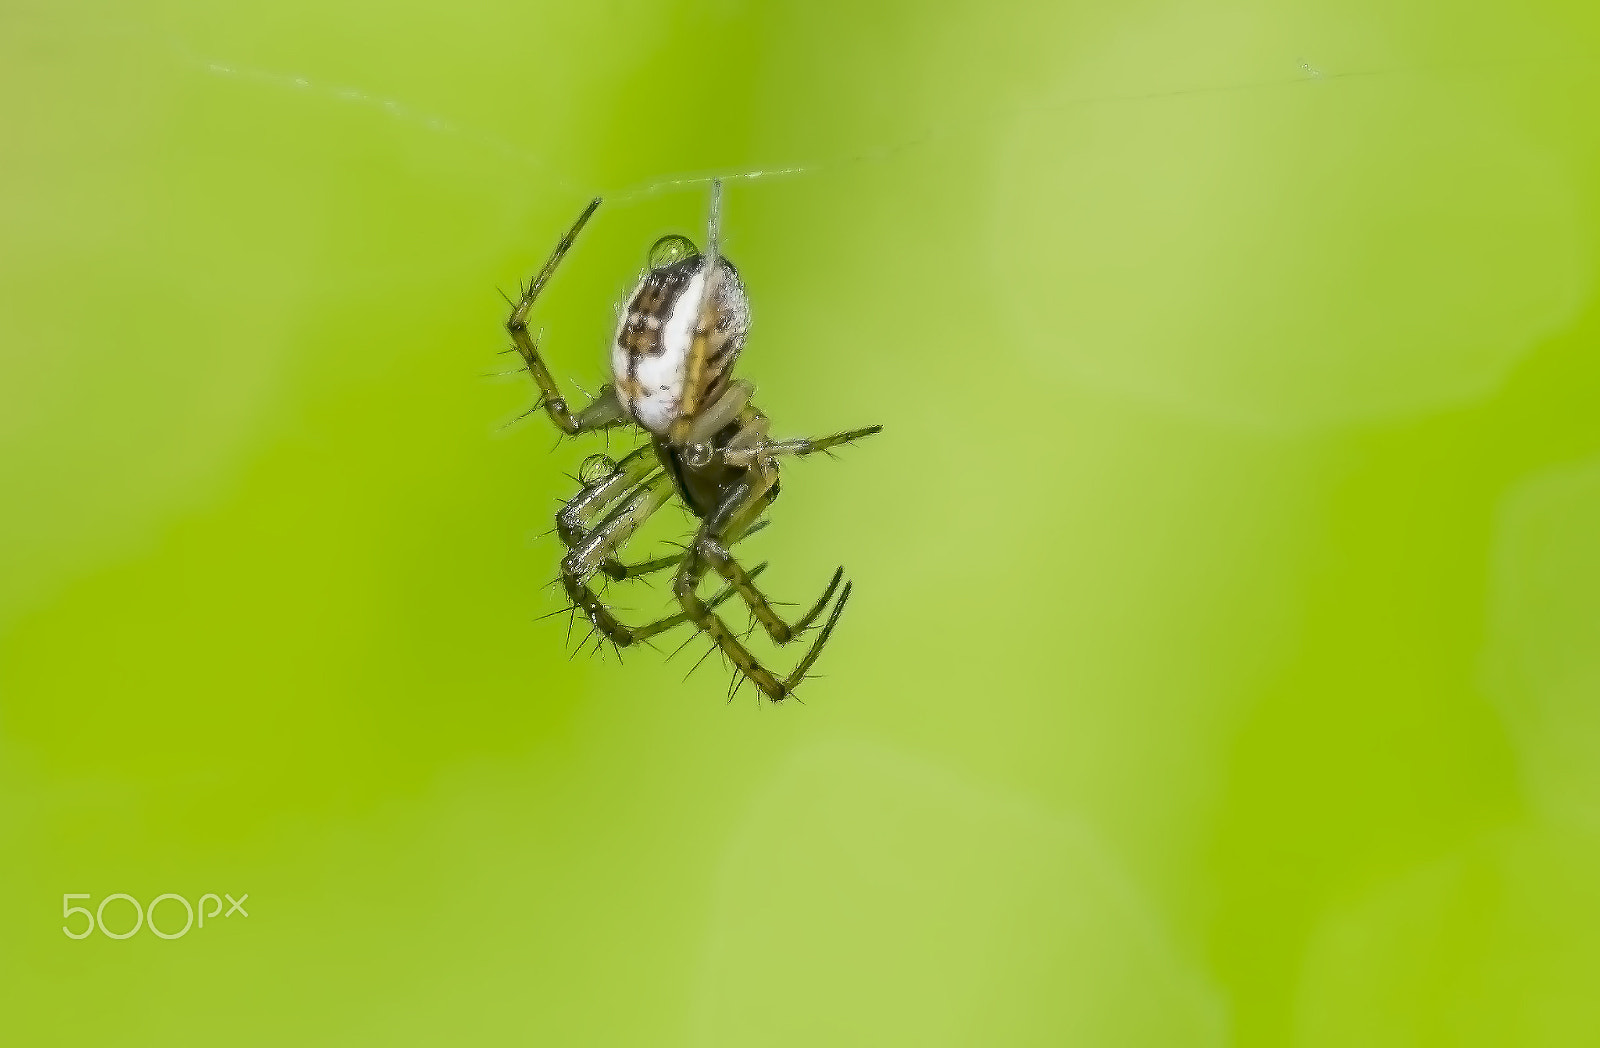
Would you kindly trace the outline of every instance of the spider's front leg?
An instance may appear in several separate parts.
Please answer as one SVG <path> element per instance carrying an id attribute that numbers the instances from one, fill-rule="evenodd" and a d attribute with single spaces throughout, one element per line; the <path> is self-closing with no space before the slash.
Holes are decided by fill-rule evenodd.
<path id="1" fill-rule="evenodd" d="M 527 328 L 527 317 L 535 301 L 584 226 L 601 202 L 597 197 L 583 211 L 567 234 L 563 237 L 544 266 L 524 291 L 507 321 L 506 326 L 515 347 L 540 390 L 540 404 L 554 423 L 567 435 L 603 428 L 626 421 L 626 415 L 611 386 L 605 385 L 592 402 L 574 414 L 560 393 Z"/>
<path id="2" fill-rule="evenodd" d="M 809 628 L 829 603 L 844 577 L 840 567 L 817 603 L 793 625 L 784 622 L 753 583 L 758 571 L 745 571 L 727 551 L 725 537 L 745 530 L 771 501 L 775 473 L 757 468 L 738 483 L 715 512 L 703 523 L 675 579 L 674 589 L 686 616 L 708 634 L 744 676 L 750 679 L 774 702 L 789 697 L 821 653 L 849 598 L 852 586 L 846 582 L 818 638 L 787 677 L 780 680 L 762 666 L 713 610 L 726 591 L 711 602 L 700 601 L 697 590 L 705 574 L 712 569 L 728 581 L 728 589 L 738 593 L 775 642 L 783 645 Z"/>
<path id="3" fill-rule="evenodd" d="M 874 425 L 817 438 L 803 438 L 784 440 L 771 440 L 767 438 L 768 419 L 751 407 L 741 417 L 742 427 L 724 451 L 724 460 L 729 466 L 744 467 L 764 465 L 779 456 L 790 455 L 798 457 L 827 452 L 834 448 L 881 432 L 882 425 Z"/>
<path id="4" fill-rule="evenodd" d="M 569 542 L 570 552 L 562 561 L 561 578 L 572 604 L 605 636 L 620 648 L 646 640 L 689 620 L 689 615 L 681 612 L 638 627 L 630 627 L 620 622 L 587 583 L 588 578 L 611 565 L 626 568 L 616 558 L 617 552 L 652 515 L 674 495 L 670 477 L 659 475 L 632 491 L 598 526 Z M 714 607 L 733 594 L 734 588 L 728 585 L 708 605 Z M 749 573 L 752 578 L 765 568 L 764 564 Z"/>
<path id="5" fill-rule="evenodd" d="M 660 464 L 650 444 L 633 451 L 612 466 L 609 472 L 586 483 L 577 496 L 566 503 L 556 516 L 556 532 L 569 550 L 575 549 L 590 539 L 596 519 L 638 485 L 660 471 Z M 608 556 L 599 562 L 598 569 L 615 582 L 640 577 L 679 564 L 685 554 L 681 552 L 640 562 L 626 563 L 614 556 Z M 729 537 L 730 543 L 747 537 L 764 527 L 767 522 L 759 521 Z"/>

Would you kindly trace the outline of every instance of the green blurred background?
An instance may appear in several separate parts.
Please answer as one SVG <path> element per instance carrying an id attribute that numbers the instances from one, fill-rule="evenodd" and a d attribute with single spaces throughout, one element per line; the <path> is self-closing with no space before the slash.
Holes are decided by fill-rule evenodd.
<path id="1" fill-rule="evenodd" d="M 1575 1045 L 1600 1039 L 1600 316 L 1595 303 L 1600 19 L 1591 5 L 1137 0 L 1133 3 L 383 4 L 353 0 L 243 5 L 10 0 L 0 24 L 0 1040 L 16 1045 Z M 590 195 L 609 198 L 536 312 L 557 375 L 595 388 L 615 305 L 657 235 L 702 228 L 708 173 L 783 170 L 728 184 L 725 247 L 750 283 L 756 322 L 742 368 L 784 435 L 886 424 L 840 460 L 790 464 L 771 528 L 750 543 L 779 599 L 807 601 L 843 562 L 857 592 L 803 704 L 726 703 L 722 668 L 650 653 L 568 659 L 546 529 L 589 442 L 559 447 L 505 358 L 499 295 L 535 269 Z M 61 895 L 248 893 L 247 912 L 173 939 L 64 936 Z M 665 605 L 660 590 L 615 592 L 636 618 Z"/>

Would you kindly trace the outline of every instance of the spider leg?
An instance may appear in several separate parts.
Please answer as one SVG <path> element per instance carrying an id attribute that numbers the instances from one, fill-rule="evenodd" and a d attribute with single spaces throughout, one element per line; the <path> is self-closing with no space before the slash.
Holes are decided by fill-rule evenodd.
<path id="1" fill-rule="evenodd" d="M 593 520 L 642 482 L 661 469 L 651 445 L 645 445 L 625 456 L 611 473 L 584 486 L 578 495 L 565 504 L 556 517 L 556 531 L 569 550 L 577 548 L 590 537 Z M 685 556 L 681 552 L 634 564 L 625 563 L 614 557 L 605 558 L 597 567 L 610 578 L 619 581 L 652 573 L 678 564 Z M 760 530 L 767 523 L 763 521 L 748 527 L 729 544 Z"/>
<path id="2" fill-rule="evenodd" d="M 561 578 L 573 606 L 582 612 L 593 625 L 620 647 L 633 643 L 633 630 L 618 621 L 585 581 L 631 537 L 645 521 L 672 497 L 674 490 L 669 476 L 658 475 L 635 489 L 596 527 L 573 546 L 561 563 Z"/>
<path id="3" fill-rule="evenodd" d="M 752 614 L 774 642 L 781 645 L 786 644 L 807 630 L 828 604 L 843 580 L 843 567 L 838 568 L 822 594 L 808 611 L 791 625 L 780 616 L 754 584 L 751 574 L 741 567 L 723 546 L 710 537 L 697 540 L 694 550 L 697 557 L 720 575 L 742 598 Z"/>
<path id="4" fill-rule="evenodd" d="M 775 476 L 759 469 L 742 481 L 702 525 L 675 579 L 674 589 L 686 616 L 708 634 L 739 671 L 775 702 L 789 697 L 822 652 L 852 591 L 848 582 L 839 590 L 843 569 L 839 570 L 819 601 L 793 627 L 783 622 L 753 584 L 754 573 L 744 571 L 728 554 L 720 540 L 724 534 L 761 512 L 772 499 L 771 488 Z M 838 589 L 838 598 L 820 634 L 790 674 L 781 681 L 761 665 L 706 601 L 701 601 L 696 592 L 705 574 L 715 567 L 735 592 L 739 593 L 776 642 L 785 643 L 807 627 L 821 614 Z"/>
<path id="5" fill-rule="evenodd" d="M 766 439 L 766 418 L 757 414 L 730 442 L 724 453 L 724 460 L 729 466 L 749 467 L 785 455 L 800 457 L 828 451 L 834 447 L 852 442 L 881 432 L 882 425 L 874 425 L 817 438 L 804 438 L 774 441 Z"/>
<path id="6" fill-rule="evenodd" d="M 745 379 L 733 379 L 721 393 L 710 403 L 705 405 L 691 422 L 686 432 L 684 443 L 690 445 L 708 442 L 728 424 L 737 420 L 745 413 L 746 406 L 754 392 L 754 385 Z"/>
<path id="7" fill-rule="evenodd" d="M 760 623 L 774 643 L 785 645 L 808 629 L 825 608 L 843 580 L 843 567 L 837 570 L 823 593 L 808 611 L 792 624 L 785 621 L 761 592 L 751 584 L 746 572 L 729 553 L 730 538 L 742 535 L 777 497 L 777 468 L 762 464 L 752 469 L 741 484 L 733 490 L 713 518 L 720 522 L 716 535 L 701 531 L 692 550 L 739 593 L 756 621 Z M 752 410 L 755 419 L 732 438 L 736 443 L 753 429 L 759 434 L 764 430 L 765 418 Z"/>
<path id="8" fill-rule="evenodd" d="M 660 470 L 660 463 L 648 444 L 625 456 L 611 473 L 584 486 L 578 495 L 565 504 L 556 517 L 557 531 L 568 548 L 575 548 L 588 538 L 594 520 L 631 490 Z"/>
<path id="9" fill-rule="evenodd" d="M 574 609 L 582 613 L 597 631 L 619 648 L 648 639 L 689 620 L 689 616 L 681 612 L 638 627 L 630 627 L 620 622 L 587 583 L 587 579 L 608 562 L 615 562 L 614 554 L 646 520 L 671 498 L 675 490 L 669 477 L 661 474 L 635 489 L 592 531 L 586 534 L 562 562 L 561 578 Z M 734 594 L 730 585 L 715 596 L 708 606 L 713 607 Z M 753 578 L 766 566 L 762 565 L 748 574 Z"/>
<path id="10" fill-rule="evenodd" d="M 637 642 L 646 640 L 690 620 L 690 615 L 681 611 L 632 630 L 632 639 Z M 733 585 L 728 585 L 716 593 L 711 600 L 706 602 L 706 608 L 714 608 L 733 596 L 735 591 Z M 767 567 L 767 563 L 762 563 L 748 572 L 751 578 L 758 577 Z"/>
<path id="11" fill-rule="evenodd" d="M 571 411 L 539 354 L 535 340 L 529 334 L 526 321 L 533 304 L 584 226 L 601 202 L 597 197 L 588 205 L 558 244 L 548 260 L 523 293 L 511 312 L 506 325 L 514 346 L 540 391 L 540 404 L 557 427 L 567 436 L 626 422 L 627 416 L 609 384 L 585 407 L 575 414 Z"/>
<path id="12" fill-rule="evenodd" d="M 719 264 L 722 185 L 721 180 L 713 180 L 704 260 L 705 272 L 709 275 L 700 290 L 700 299 L 696 307 L 696 320 L 686 361 L 678 416 L 673 420 L 669 432 L 669 440 L 678 447 L 689 443 L 688 435 L 703 406 L 699 403 L 710 340 L 716 325 L 716 282 L 721 279 Z"/>
<path id="13" fill-rule="evenodd" d="M 627 563 L 614 559 L 609 559 L 600 565 L 600 570 L 613 580 L 618 581 L 641 577 L 680 564 L 687 554 L 687 547 L 682 551 L 638 563 Z M 735 538 L 729 540 L 725 543 L 729 548 L 767 526 L 771 522 L 763 520 L 757 522 Z"/>

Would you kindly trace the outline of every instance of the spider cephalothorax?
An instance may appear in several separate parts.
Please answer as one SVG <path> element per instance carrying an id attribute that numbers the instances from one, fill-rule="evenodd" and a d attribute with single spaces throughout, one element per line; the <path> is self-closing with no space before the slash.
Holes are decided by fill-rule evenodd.
<path id="1" fill-rule="evenodd" d="M 600 201 L 591 201 L 515 306 L 506 327 L 541 393 L 541 405 L 566 435 L 618 426 L 639 426 L 651 440 L 619 461 L 592 455 L 580 471 L 581 490 L 557 515 L 557 531 L 568 550 L 561 564 L 561 580 L 574 609 L 619 648 L 641 642 L 688 621 L 711 638 L 738 671 L 775 702 L 790 696 L 820 653 L 851 594 L 840 568 L 813 607 L 792 624 L 780 616 L 753 583 L 765 565 L 746 571 L 728 549 L 763 524 L 761 516 L 778 495 L 778 456 L 814 454 L 880 431 L 877 425 L 821 438 L 775 441 L 767 438 L 768 420 L 751 403 L 754 385 L 730 376 L 749 329 L 749 304 L 736 269 L 717 252 L 721 183 L 715 183 L 705 252 L 681 236 L 662 237 L 650 251 L 649 268 L 630 295 L 612 343 L 612 379 L 589 404 L 574 414 L 559 394 L 526 325 L 534 301 Z M 589 585 L 596 571 L 616 580 L 640 576 L 675 566 L 674 592 L 682 611 L 633 628 L 620 622 Z M 794 669 L 781 679 L 763 667 L 715 612 L 716 606 L 736 593 L 774 642 L 785 645 L 813 626 L 837 593 L 838 597 L 818 637 Z M 623 563 L 617 555 L 646 519 L 676 496 L 701 523 L 682 553 L 638 563 Z M 701 600 L 697 588 L 708 571 L 720 575 L 726 586 L 710 600 Z"/>

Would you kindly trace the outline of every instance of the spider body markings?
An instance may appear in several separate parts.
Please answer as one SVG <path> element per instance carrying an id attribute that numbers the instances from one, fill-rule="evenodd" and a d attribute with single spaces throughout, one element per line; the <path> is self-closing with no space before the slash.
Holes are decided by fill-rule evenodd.
<path id="1" fill-rule="evenodd" d="M 686 622 L 710 637 L 739 673 L 774 702 L 790 697 L 823 650 L 851 593 L 841 567 L 807 612 L 791 623 L 778 613 L 754 582 L 765 565 L 746 570 L 729 551 L 732 545 L 766 524 L 762 517 L 779 494 L 779 456 L 816 454 L 881 431 L 876 425 L 813 439 L 769 440 L 767 418 L 752 404 L 753 384 L 731 376 L 750 324 L 749 302 L 737 271 L 718 251 L 721 184 L 714 181 L 705 252 L 681 236 L 662 237 L 651 250 L 648 269 L 630 294 L 611 345 L 612 380 L 586 405 L 574 413 L 559 392 L 527 328 L 527 317 L 536 299 L 601 201 L 597 198 L 587 206 L 515 304 L 506 327 L 540 393 L 539 404 L 564 435 L 636 425 L 650 440 L 618 461 L 592 455 L 579 470 L 580 492 L 557 513 L 556 530 L 568 551 L 561 563 L 561 581 L 574 608 L 618 648 L 644 641 Z M 672 568 L 679 612 L 637 627 L 623 624 L 589 584 L 596 572 L 618 581 Z M 773 642 L 784 646 L 809 630 L 833 603 L 819 634 L 791 672 L 781 678 L 760 664 L 715 610 L 736 594 Z M 676 497 L 700 523 L 683 553 L 630 564 L 619 559 L 623 548 L 649 517 Z M 711 572 L 720 577 L 725 586 L 709 600 L 701 599 L 698 588 Z"/>

